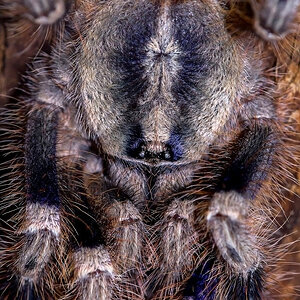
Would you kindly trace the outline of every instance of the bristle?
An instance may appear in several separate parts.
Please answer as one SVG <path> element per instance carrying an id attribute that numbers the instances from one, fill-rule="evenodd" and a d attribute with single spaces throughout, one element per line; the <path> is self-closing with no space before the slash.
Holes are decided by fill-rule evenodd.
<path id="1" fill-rule="evenodd" d="M 85 115 L 87 107 L 83 101 L 82 71 L 91 76 L 80 63 L 79 57 L 83 51 L 88 65 L 92 60 L 88 53 L 92 44 L 87 46 L 87 38 L 108 34 L 111 28 L 103 33 L 102 28 L 92 31 L 95 17 L 101 16 L 103 1 L 89 0 L 77 0 L 70 6 L 70 13 L 62 21 L 51 27 L 31 27 L 27 21 L 9 25 L 8 32 L 14 38 L 27 31 L 36 30 L 24 51 L 37 40 L 41 40 L 35 53 L 45 50 L 34 61 L 22 87 L 26 98 L 1 112 L 1 149 L 5 162 L 1 164 L 0 241 L 0 299 L 108 299 L 171 299 L 199 300 L 228 299 L 296 299 L 299 295 L 294 251 L 299 251 L 297 201 L 299 197 L 299 96 L 299 33 L 293 28 L 283 39 L 269 42 L 257 28 L 255 7 L 242 1 L 222 2 L 222 7 L 211 1 L 124 1 L 115 16 L 123 15 L 116 23 L 132 16 L 125 8 L 133 10 L 141 4 L 158 5 L 161 10 L 169 6 L 174 10 L 189 4 L 212 5 L 214 13 L 220 13 L 228 34 L 229 62 L 238 54 L 240 65 L 226 64 L 224 56 L 200 79 L 201 83 L 217 68 L 224 72 L 210 84 L 214 89 L 213 97 L 222 96 L 218 84 L 227 76 L 227 87 L 231 96 L 224 102 L 218 103 L 205 119 L 216 115 L 221 106 L 220 123 L 204 127 L 204 135 L 213 132 L 216 136 L 215 141 L 201 141 L 193 145 L 195 152 L 202 142 L 207 146 L 193 161 L 156 166 L 124 157 L 121 150 L 129 132 L 135 140 L 128 123 L 113 124 L 101 116 L 110 109 L 114 115 L 119 89 L 125 90 L 120 117 L 128 113 L 124 103 L 138 84 L 135 77 L 128 91 L 115 80 L 110 82 L 103 98 L 91 97 L 93 106 L 105 100 L 110 89 L 115 93 L 113 104 L 106 104 L 93 116 L 107 127 L 122 128 L 123 135 L 115 137 L 121 148 L 117 155 L 103 152 L 101 138 L 95 133 Z M 130 67 L 130 75 L 143 69 L 135 60 L 136 50 L 145 38 L 140 33 L 126 59 L 119 60 L 111 52 L 103 63 L 112 60 Z M 188 55 L 185 59 L 187 73 L 180 76 L 180 88 L 176 90 L 184 100 L 181 105 L 182 114 L 191 104 L 185 97 L 189 90 L 183 79 L 193 75 L 193 58 Z M 165 60 L 173 60 L 165 53 L 157 52 L 151 39 L 141 56 L 154 55 L 157 61 L 161 60 L 174 71 L 186 67 L 178 60 L 170 67 Z M 13 12 L 11 1 L 3 0 L 2 17 L 16 21 L 25 12 L 18 5 Z M 176 124 L 171 142 L 183 153 L 182 148 L 191 146 L 181 142 Z M 232 92 L 234 83 L 230 74 L 240 68 L 244 69 L 237 76 L 238 93 Z M 179 36 L 169 45 L 180 58 Z M 95 78 L 100 81 L 110 81 L 100 73 L 101 65 L 95 69 Z M 157 151 L 163 149 L 160 144 L 152 143 L 149 149 Z M 215 100 L 205 95 L 202 108 Z M 122 80 L 128 75 L 106 66 L 109 71 L 121 73 Z M 135 20 L 134 31 L 145 26 Z M 104 9 L 103 25 L 111 12 Z M 116 53 L 127 43 L 114 45 Z M 156 42 L 164 33 L 159 31 L 153 38 Z M 153 101 L 164 105 L 158 94 Z M 105 47 L 110 48 L 110 38 L 105 38 Z M 128 31 L 129 25 L 121 28 L 120 32 Z M 159 19 L 158 23 L 169 26 L 164 20 Z M 187 125 L 195 116 L 187 116 Z M 169 83 L 159 88 L 170 89 Z M 148 71 L 154 81 L 155 73 Z M 172 115 L 172 104 L 167 113 Z M 103 58 L 98 51 L 94 56 Z M 190 31 L 188 24 L 184 36 Z M 136 103 L 127 110 L 134 110 Z M 184 40 L 188 48 L 191 42 Z M 44 121 L 37 120 L 43 114 Z M 199 118 L 198 124 L 206 120 Z M 172 103 L 168 97 L 165 102 Z"/>

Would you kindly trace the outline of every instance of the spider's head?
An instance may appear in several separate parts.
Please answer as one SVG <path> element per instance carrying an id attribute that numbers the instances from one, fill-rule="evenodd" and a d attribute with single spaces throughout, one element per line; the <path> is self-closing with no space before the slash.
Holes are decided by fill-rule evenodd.
<path id="1" fill-rule="evenodd" d="M 145 162 L 191 161 L 200 158 L 221 131 L 228 119 L 238 96 L 237 87 L 241 85 L 243 70 L 242 60 L 238 52 L 225 28 L 223 19 L 218 6 L 197 1 L 178 1 L 173 4 L 159 4 L 146 0 L 131 0 L 121 1 L 117 0 L 105 5 L 97 12 L 83 35 L 78 64 L 80 90 L 82 99 L 83 115 L 94 138 L 100 141 L 103 152 L 126 159 L 135 159 Z"/>

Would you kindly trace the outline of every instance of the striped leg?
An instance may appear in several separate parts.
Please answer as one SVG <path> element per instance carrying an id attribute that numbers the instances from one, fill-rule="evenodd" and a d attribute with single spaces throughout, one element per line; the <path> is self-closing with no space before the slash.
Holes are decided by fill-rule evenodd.
<path id="1" fill-rule="evenodd" d="M 153 278 L 153 284 L 157 289 L 154 299 L 177 299 L 175 295 L 179 292 L 185 279 L 191 276 L 197 263 L 197 259 L 196 257 L 200 247 L 199 242 L 199 237 L 195 227 L 195 213 L 196 207 L 194 202 L 189 200 L 179 200 L 175 199 L 168 207 L 164 214 L 161 224 L 157 227 L 160 229 L 160 237 L 158 251 L 160 261 L 159 262 L 159 267 Z"/>
<path id="2" fill-rule="evenodd" d="M 96 247 L 82 247 L 72 254 L 72 269 L 73 277 L 71 283 L 71 290 L 66 298 L 67 299 L 82 299 L 91 300 L 95 299 L 104 300 L 108 300 L 113 298 L 115 281 L 116 281 L 116 271 L 111 259 L 109 252 L 102 246 Z"/>
<path id="3" fill-rule="evenodd" d="M 211 201 L 207 216 L 207 224 L 219 252 L 228 265 L 228 269 L 232 275 L 230 281 L 223 279 L 222 296 L 231 299 L 260 299 L 261 290 L 263 285 L 264 275 L 263 269 L 267 258 L 264 253 L 268 243 L 265 228 L 267 227 L 268 218 L 264 214 L 260 219 L 261 211 L 261 205 L 266 205 L 265 203 L 261 204 L 257 198 L 258 192 L 266 179 L 270 168 L 271 168 L 275 149 L 276 137 L 271 126 L 265 125 L 254 125 L 247 128 L 242 132 L 234 148 L 233 155 L 230 165 L 223 174 L 219 189 L 214 195 Z M 224 296 L 224 289 L 228 294 Z M 260 236 L 264 236 L 263 240 Z"/>
<path id="4" fill-rule="evenodd" d="M 105 228 L 101 228 L 105 234 L 105 238 L 99 236 L 95 237 L 89 242 L 83 242 L 76 250 L 72 250 L 70 268 L 72 276 L 70 281 L 69 292 L 65 299 L 86 299 L 90 300 L 97 299 L 101 300 L 120 299 L 143 299 L 141 288 L 138 283 L 143 280 L 139 273 L 142 259 L 141 254 L 143 235 L 141 217 L 138 212 L 130 202 L 121 203 L 117 201 L 113 201 L 103 212 L 102 223 L 110 224 Z"/>
<path id="5" fill-rule="evenodd" d="M 255 14 L 255 21 L 254 26 L 257 33 L 263 38 L 267 40 L 281 39 L 283 37 L 291 31 L 293 31 L 292 24 L 295 18 L 300 5 L 300 0 L 290 0 L 286 1 L 282 0 L 263 0 L 265 1 L 250 0 Z"/>
<path id="6" fill-rule="evenodd" d="M 22 241 L 16 264 L 16 272 L 19 278 L 21 287 L 20 293 L 24 299 L 33 299 L 32 295 L 42 297 L 42 291 L 44 288 L 44 270 L 47 266 L 58 244 L 61 233 L 60 226 L 60 201 L 59 197 L 56 167 L 56 129 L 58 112 L 52 109 L 46 108 L 39 108 L 31 112 L 28 121 L 25 142 L 25 161 L 26 183 L 27 187 L 26 196 L 26 204 L 25 215 L 18 234 L 22 235 Z"/>
<path id="7" fill-rule="evenodd" d="M 40 24 L 52 24 L 56 22 L 58 20 L 64 15 L 66 7 L 65 6 L 65 0 L 23 0 L 24 4 L 28 9 L 29 13 L 29 16 L 35 23 Z"/>

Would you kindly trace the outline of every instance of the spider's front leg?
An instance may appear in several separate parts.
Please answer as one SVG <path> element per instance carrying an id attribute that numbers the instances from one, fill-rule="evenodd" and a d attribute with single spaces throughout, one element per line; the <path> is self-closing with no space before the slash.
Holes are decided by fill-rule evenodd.
<path id="1" fill-rule="evenodd" d="M 22 236 L 22 240 L 16 264 L 17 273 L 22 287 L 21 292 L 22 296 L 27 295 L 39 294 L 42 289 L 44 276 L 44 271 L 58 245 L 61 233 L 60 224 L 60 200 L 58 191 L 58 187 L 56 165 L 56 128 L 59 111 L 50 107 L 42 107 L 31 110 L 27 126 L 27 133 L 25 139 L 25 160 L 26 182 L 26 202 L 25 215 L 18 233 Z"/>
<path id="2" fill-rule="evenodd" d="M 22 0 L 22 4 L 25 6 L 28 11 L 27 16 L 36 23 L 39 24 L 52 24 L 59 20 L 65 13 L 66 9 L 66 4 L 68 3 L 64 0 Z"/>
<path id="3" fill-rule="evenodd" d="M 241 133 L 236 142 L 233 148 L 230 164 L 223 173 L 220 185 L 218 190 L 214 195 L 211 201 L 207 216 L 207 223 L 215 244 L 219 252 L 227 265 L 227 269 L 231 275 L 231 279 L 221 285 L 227 287 L 228 294 L 225 296 L 229 299 L 260 299 L 260 295 L 264 280 L 263 275 L 264 262 L 265 258 L 262 249 L 259 230 L 261 230 L 262 224 L 257 224 L 258 215 L 253 218 L 253 209 L 260 203 L 257 200 L 258 193 L 272 164 L 272 159 L 275 149 L 276 137 L 275 133 L 270 124 L 258 124 L 248 125 Z"/>
<path id="4" fill-rule="evenodd" d="M 259 35 L 263 38 L 267 40 L 281 39 L 283 37 L 292 30 L 291 26 L 297 14 L 300 4 L 300 0 L 266 0 L 259 2 L 256 0 L 250 0 L 254 11 L 255 17 L 255 21 L 254 25 L 255 29 Z"/>

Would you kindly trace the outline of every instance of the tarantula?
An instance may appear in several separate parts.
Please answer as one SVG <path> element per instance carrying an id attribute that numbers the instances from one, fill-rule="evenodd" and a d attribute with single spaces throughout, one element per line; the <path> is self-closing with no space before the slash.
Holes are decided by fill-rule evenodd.
<path id="1" fill-rule="evenodd" d="M 26 78 L 27 93 L 4 122 L 9 133 L 10 151 L 21 151 L 10 161 L 11 177 L 1 202 L 2 227 L 0 268 L 0 299 L 259 299 L 268 295 L 268 288 L 275 279 L 274 266 L 280 257 L 281 248 L 274 238 L 276 205 L 280 200 L 276 194 L 278 177 L 288 166 L 284 161 L 289 153 L 284 147 L 287 134 L 274 70 L 277 62 L 276 50 L 279 43 L 287 38 L 294 25 L 299 1 L 266 0 L 261 2 L 239 3 L 232 1 L 202 0 L 88 0 L 84 1 L 42 0 L 19 0 L 32 22 L 52 26 L 53 37 L 47 51 L 32 61 L 32 70 Z"/>

